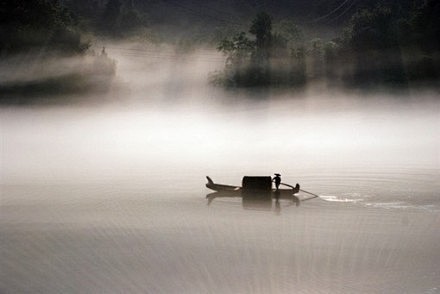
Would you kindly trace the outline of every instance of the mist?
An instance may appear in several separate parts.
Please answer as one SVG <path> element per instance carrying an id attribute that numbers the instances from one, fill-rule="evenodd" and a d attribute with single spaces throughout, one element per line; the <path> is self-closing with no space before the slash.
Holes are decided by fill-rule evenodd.
<path id="1" fill-rule="evenodd" d="M 0 246 L 0 292 L 9 293 L 321 293 L 433 293 L 438 291 L 439 271 L 440 213 L 440 108 L 436 40 L 428 44 L 437 19 L 432 15 L 438 5 L 430 0 L 412 8 L 384 0 L 383 7 L 375 1 L 344 1 L 336 6 L 330 1 L 311 3 L 232 1 L 203 2 L 195 1 L 56 1 L 34 0 L 22 2 L 24 6 L 37 3 L 37 13 L 19 9 L 15 1 L 6 2 L 0 11 L 7 24 L 0 26 L 5 42 L 0 44 Z M 283 184 L 298 185 L 298 190 L 287 190 L 287 196 L 244 194 L 241 189 L 243 176 L 271 176 L 281 174 Z M 218 192 L 206 185 L 208 176 L 216 184 L 240 187 L 229 193 Z"/>
<path id="2" fill-rule="evenodd" d="M 169 46 L 145 48 L 143 44 L 117 42 L 104 44 L 109 56 L 116 61 L 118 70 L 110 87 L 103 93 L 84 93 L 77 104 L 47 104 L 24 107 L 2 107 L 2 123 L 4 142 L 4 180 L 16 182 L 46 180 L 51 182 L 64 181 L 94 181 L 107 172 L 132 169 L 155 174 L 159 166 L 165 174 L 176 166 L 202 170 L 231 169 L 243 172 L 255 170 L 267 171 L 288 166 L 295 170 L 303 168 L 334 168 L 419 166 L 425 168 L 437 168 L 439 135 L 437 131 L 439 103 L 435 92 L 414 90 L 389 94 L 329 89 L 318 83 L 294 92 L 287 89 L 247 90 L 223 89 L 209 83 L 208 74 L 223 67 L 224 58 L 213 49 L 197 49 L 185 54 Z M 54 74 L 69 70 L 75 61 L 64 59 L 65 64 L 59 72 L 48 64 L 44 72 Z M 19 77 L 25 80 L 36 78 L 34 72 Z"/>

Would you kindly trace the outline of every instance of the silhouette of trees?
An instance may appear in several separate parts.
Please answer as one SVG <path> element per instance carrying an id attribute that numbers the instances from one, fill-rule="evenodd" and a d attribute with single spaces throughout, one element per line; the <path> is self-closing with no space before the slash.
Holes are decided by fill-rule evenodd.
<path id="1" fill-rule="evenodd" d="M 440 38 L 440 27 L 439 22 L 440 5 L 438 1 L 429 0 L 422 5 L 404 13 L 397 7 L 378 5 L 372 8 L 360 10 L 354 14 L 344 32 L 344 36 L 337 44 L 338 49 L 332 54 L 333 65 L 344 65 L 346 70 L 343 79 L 350 84 L 359 85 L 378 85 L 382 84 L 401 85 L 411 80 L 424 79 L 436 79 L 439 75 L 437 68 L 439 68 Z"/>
<path id="2" fill-rule="evenodd" d="M 301 34 L 298 28 L 293 23 L 283 22 L 278 32 L 272 33 L 272 17 L 266 13 L 263 12 L 258 14 L 253 20 L 249 30 L 252 39 L 244 32 L 239 33 L 230 38 L 226 38 L 219 42 L 217 49 L 226 55 L 225 71 L 216 77 L 216 82 L 223 81 L 223 84 L 230 86 L 242 86 L 247 87 L 277 85 L 277 86 L 298 84 L 304 82 L 305 73 L 304 52 L 301 48 L 296 48 L 292 45 L 299 41 Z"/>
<path id="3" fill-rule="evenodd" d="M 43 48 L 47 51 L 56 51 L 63 54 L 78 54 L 82 53 L 88 48 L 88 44 L 81 42 L 80 35 L 76 28 L 76 20 L 73 14 L 62 6 L 58 0 L 8 0 L 0 2 L 0 17 L 1 21 L 0 30 L 0 50 L 3 54 L 7 54 Z"/>
<path id="4" fill-rule="evenodd" d="M 138 11 L 132 8 L 126 8 L 122 10 L 120 17 L 120 24 L 119 24 L 121 32 L 124 32 L 131 31 L 146 25 L 145 18 L 145 16 L 143 15 Z"/>
<path id="5" fill-rule="evenodd" d="M 353 82 L 358 84 L 373 85 L 377 83 L 404 83 L 406 80 L 403 67 L 402 55 L 397 37 L 397 32 L 395 28 L 395 18 L 393 12 L 390 8 L 379 5 L 372 9 L 363 9 L 354 14 L 350 20 L 346 42 L 354 55 L 354 71 Z"/>
<path id="6" fill-rule="evenodd" d="M 432 53 L 436 51 L 440 51 L 440 2 L 433 0 L 428 0 L 426 4 L 414 10 L 411 16 L 410 22 L 412 37 L 412 42 L 419 45 L 422 50 L 427 53 Z"/>
<path id="7" fill-rule="evenodd" d="M 264 85 L 270 83 L 270 75 L 269 64 L 270 52 L 272 48 L 272 20 L 271 16 L 264 12 L 260 12 L 252 22 L 249 32 L 255 36 L 255 47 L 253 51 L 252 58 L 252 68 L 253 82 L 257 85 Z"/>
<path id="8" fill-rule="evenodd" d="M 135 31 L 140 28 L 146 27 L 146 18 L 145 14 L 137 10 L 133 7 L 132 2 L 123 2 L 119 0 L 109 0 L 105 6 L 102 15 L 100 28 L 101 28 L 100 32 L 107 34 L 114 37 L 126 36 L 126 34 Z"/>
<path id="9" fill-rule="evenodd" d="M 113 79 L 116 67 L 115 62 L 105 54 L 97 55 L 92 52 L 86 52 L 90 45 L 82 41 L 77 17 L 57 0 L 7 0 L 0 2 L 0 56 L 7 58 L 9 66 L 13 67 L 18 75 L 29 76 L 34 76 L 33 68 L 38 68 L 50 64 L 47 71 L 36 79 L 31 78 L 27 80 L 13 79 L 4 83 L 0 87 L 0 91 L 13 100 L 15 95 L 29 97 L 43 95 L 57 95 L 63 93 L 78 92 L 88 90 L 107 89 Z M 59 62 L 66 62 L 68 60 L 70 65 L 58 71 Z M 30 60 L 31 61 L 31 69 L 27 68 Z M 69 58 L 73 56 L 78 58 Z"/>
<path id="10" fill-rule="evenodd" d="M 230 39 L 223 39 L 218 45 L 217 49 L 222 52 L 227 56 L 225 66 L 225 82 L 229 85 L 245 85 L 250 81 L 247 81 L 248 77 L 249 66 L 251 59 L 252 54 L 254 50 L 255 44 L 254 42 L 247 38 L 245 33 L 243 32 L 237 34 Z"/>
<path id="11" fill-rule="evenodd" d="M 108 0 L 108 1 L 105 7 L 102 18 L 102 26 L 105 31 L 111 32 L 115 30 L 117 28 L 118 24 L 119 17 L 121 12 L 121 8 L 122 4 L 119 0 Z"/>
<path id="12" fill-rule="evenodd" d="M 404 49 L 406 60 L 406 66 L 409 80 L 437 80 L 440 76 L 440 1 L 428 0 L 421 6 L 413 8 L 408 18 L 400 19 L 398 23 L 399 33 L 399 41 Z"/>
<path id="13" fill-rule="evenodd" d="M 411 1 L 369 0 L 352 6 L 359 8 L 348 20 L 340 37 L 332 40 L 304 35 L 299 27 L 291 20 L 287 19 L 277 22 L 268 14 L 264 12 L 259 13 L 250 21 L 248 32 L 231 33 L 232 27 L 224 26 L 225 31 L 215 41 L 227 36 L 218 43 L 217 49 L 226 55 L 225 69 L 215 79 L 229 86 L 245 87 L 262 86 L 299 86 L 310 80 L 326 80 L 332 82 L 340 82 L 350 86 L 369 85 L 375 86 L 384 84 L 401 86 L 411 81 L 437 80 L 440 76 L 440 1 L 436 0 Z M 146 35 L 147 18 L 162 23 L 171 21 L 157 11 L 148 11 L 152 7 L 164 7 L 166 1 L 90 0 L 61 0 L 39 0 L 0 0 L 0 55 L 33 51 L 52 54 L 53 52 L 66 55 L 83 54 L 90 45 L 82 41 L 79 26 L 86 24 L 93 32 L 116 37 L 125 37 L 129 34 L 139 36 L 139 29 Z M 201 38 L 212 38 L 212 31 L 206 27 Z M 194 38 L 193 30 L 185 33 L 185 42 L 190 43 L 189 39 Z M 331 9 L 323 6 L 323 13 Z M 153 2 L 162 3 L 154 6 Z M 330 6 L 329 1 L 323 1 Z M 150 30 L 155 33 L 159 30 Z"/>

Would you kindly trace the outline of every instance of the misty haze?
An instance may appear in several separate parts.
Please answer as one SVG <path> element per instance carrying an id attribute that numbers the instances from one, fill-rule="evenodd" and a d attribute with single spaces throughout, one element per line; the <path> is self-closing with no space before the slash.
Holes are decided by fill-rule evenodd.
<path id="1" fill-rule="evenodd" d="M 435 1 L 365 1 L 322 1 L 310 4 L 304 1 L 129 1 L 119 0 L 97 1 L 8 1 L 0 5 L 0 36 L 0 129 L 1 139 L 0 196 L 0 293 L 437 293 L 440 289 L 439 251 L 440 233 L 440 128 L 438 5 Z M 279 198 L 257 198 L 250 194 L 212 192 L 206 185 L 208 175 L 214 182 L 244 188 L 243 176 L 272 176 L 280 172 L 283 184 L 301 184 L 297 193 Z"/>

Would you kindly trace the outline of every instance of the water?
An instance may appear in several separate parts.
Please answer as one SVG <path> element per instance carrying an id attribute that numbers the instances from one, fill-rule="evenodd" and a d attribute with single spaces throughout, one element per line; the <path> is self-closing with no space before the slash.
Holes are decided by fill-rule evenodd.
<path id="1" fill-rule="evenodd" d="M 130 92 L 116 91 L 111 93 L 118 100 L 97 105 L 70 105 L 22 107 L 3 107 L 0 111 L 1 137 L 1 248 L 0 293 L 342 293 L 436 293 L 440 290 L 439 251 L 440 232 L 439 161 L 439 102 L 435 94 L 410 92 L 405 95 L 362 95 L 311 90 L 293 94 L 280 91 L 251 93 L 243 91 L 233 92 L 210 88 L 199 78 L 197 69 L 183 68 L 189 77 L 176 80 L 163 73 L 155 80 L 150 75 L 147 83 L 127 78 L 137 67 L 131 62 L 122 65 L 131 69 L 119 80 Z M 243 202 L 241 198 L 217 198 L 210 202 L 204 197 L 211 192 L 204 187 L 206 174 L 219 183 L 240 185 L 243 175 L 269 175 L 280 171 L 284 182 L 301 184 L 303 189 L 319 194 L 321 198 L 302 202 L 299 206 L 287 200 L 266 203 L 264 207 Z"/>
<path id="2" fill-rule="evenodd" d="M 268 96 L 265 101 L 238 101 L 227 104 L 224 100 L 235 98 L 213 96 L 207 101 L 201 100 L 179 105 L 163 105 L 159 102 L 142 105 L 108 105 L 100 107 L 82 107 L 62 106 L 43 108 L 3 108 L 1 115 L 3 146 L 3 183 L 7 185 L 22 184 L 54 185 L 71 184 L 114 184 L 147 189 L 192 190 L 203 187 L 204 177 L 209 174 L 216 182 L 240 185 L 242 175 L 270 175 L 277 171 L 282 173 L 284 182 L 294 184 L 299 181 L 304 189 L 326 196 L 328 200 L 344 200 L 371 205 L 395 203 L 417 207 L 431 206 L 438 209 L 439 150 L 438 117 L 438 102 L 427 99 L 409 101 L 383 97 L 302 97 L 286 100 L 278 96 Z M 390 105 L 375 107 L 379 101 Z"/>

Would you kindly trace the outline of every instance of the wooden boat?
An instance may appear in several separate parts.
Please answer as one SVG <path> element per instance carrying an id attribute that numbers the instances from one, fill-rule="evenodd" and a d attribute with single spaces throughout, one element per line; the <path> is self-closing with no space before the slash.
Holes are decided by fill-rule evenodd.
<path id="1" fill-rule="evenodd" d="M 207 182 L 206 187 L 217 192 L 225 193 L 230 194 L 235 194 L 236 197 L 240 196 L 245 197 L 267 197 L 279 199 L 286 198 L 290 198 L 300 191 L 300 187 L 298 183 L 294 186 L 283 183 L 280 184 L 289 187 L 288 189 L 277 189 L 272 188 L 272 177 L 251 177 L 245 176 L 242 181 L 242 186 L 236 186 L 220 184 L 215 183 L 209 176 L 207 176 L 208 184 Z"/>

